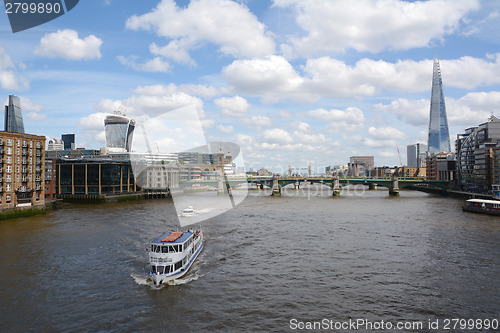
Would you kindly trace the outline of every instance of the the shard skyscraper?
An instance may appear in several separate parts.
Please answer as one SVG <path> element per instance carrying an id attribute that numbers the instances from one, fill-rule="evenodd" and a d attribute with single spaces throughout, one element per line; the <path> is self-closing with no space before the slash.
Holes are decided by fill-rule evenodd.
<path id="1" fill-rule="evenodd" d="M 445 151 L 451 151 L 450 146 L 449 131 L 444 97 L 442 83 L 439 60 L 435 58 L 433 68 L 433 74 L 431 98 L 430 109 L 429 131 L 428 134 L 428 150 L 429 154 L 439 153 Z"/>

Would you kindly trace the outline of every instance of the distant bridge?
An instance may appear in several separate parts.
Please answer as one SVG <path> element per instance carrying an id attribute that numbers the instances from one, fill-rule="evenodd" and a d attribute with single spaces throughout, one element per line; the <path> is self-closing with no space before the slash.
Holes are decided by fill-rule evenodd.
<path id="1" fill-rule="evenodd" d="M 181 182 L 181 187 L 206 186 L 211 186 L 220 190 L 230 187 L 234 188 L 239 185 L 244 183 L 256 185 L 258 189 L 271 188 L 273 195 L 280 195 L 284 187 L 291 185 L 296 189 L 300 189 L 301 184 L 319 184 L 331 188 L 334 196 L 340 195 L 340 190 L 344 187 L 351 185 L 363 185 L 367 186 L 371 189 L 375 189 L 378 187 L 383 187 L 388 188 L 390 196 L 398 196 L 401 189 L 410 188 L 420 190 L 428 188 L 440 189 L 444 191 L 449 189 L 450 181 L 444 181 L 425 180 L 421 178 L 411 178 L 405 177 L 401 178 L 395 177 L 390 178 L 354 177 L 347 178 L 333 177 L 286 177 L 258 176 L 248 176 L 250 177 L 232 178 L 227 178 L 227 181 L 219 180 L 194 180 Z"/>

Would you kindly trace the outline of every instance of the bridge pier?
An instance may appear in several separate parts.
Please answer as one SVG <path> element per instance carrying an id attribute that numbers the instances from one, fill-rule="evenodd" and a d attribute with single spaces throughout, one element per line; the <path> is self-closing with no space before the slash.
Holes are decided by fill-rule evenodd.
<path id="1" fill-rule="evenodd" d="M 224 194 L 225 190 L 224 192 L 224 182 L 221 177 L 221 179 L 218 180 L 217 189 L 217 194 L 220 195 Z"/>
<path id="2" fill-rule="evenodd" d="M 280 196 L 281 194 L 281 188 L 279 186 L 278 178 L 274 177 L 273 176 L 272 183 L 272 195 L 275 196 Z"/>
<path id="3" fill-rule="evenodd" d="M 332 187 L 333 187 L 333 191 L 332 195 L 333 197 L 337 197 L 340 196 L 340 180 L 338 176 L 335 176 L 333 180 Z"/>
<path id="4" fill-rule="evenodd" d="M 377 190 L 377 185 L 375 184 L 370 183 L 368 186 L 369 188 L 369 190 Z"/>
<path id="5" fill-rule="evenodd" d="M 294 185 L 294 189 L 297 190 L 299 190 L 300 186 L 300 183 L 295 183 Z"/>
<path id="6" fill-rule="evenodd" d="M 399 197 L 399 189 L 398 180 L 397 176 L 394 176 L 392 180 L 392 189 L 389 189 L 389 195 L 392 196 Z"/>

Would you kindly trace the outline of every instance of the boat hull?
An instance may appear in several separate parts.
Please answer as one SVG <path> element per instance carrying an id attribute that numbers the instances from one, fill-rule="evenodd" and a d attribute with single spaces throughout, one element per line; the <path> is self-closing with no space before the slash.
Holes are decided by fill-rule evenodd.
<path id="1" fill-rule="evenodd" d="M 164 274 L 149 272 L 149 276 L 155 285 L 158 286 L 164 283 L 168 283 L 169 281 L 173 281 L 181 278 L 185 276 L 193 265 L 195 261 L 201 252 L 204 246 L 204 240 L 201 240 L 200 246 L 190 259 L 188 263 L 185 268 L 177 272 L 168 274 L 162 273 Z"/>
<path id="2" fill-rule="evenodd" d="M 462 208 L 464 212 L 468 212 L 481 214 L 485 214 L 495 216 L 500 216 L 500 212 L 499 210 L 477 207 L 463 206 Z"/>

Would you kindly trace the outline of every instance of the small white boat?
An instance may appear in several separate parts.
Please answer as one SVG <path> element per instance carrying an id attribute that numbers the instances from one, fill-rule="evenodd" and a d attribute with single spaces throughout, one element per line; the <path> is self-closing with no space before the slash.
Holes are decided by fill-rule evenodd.
<path id="1" fill-rule="evenodd" d="M 163 235 L 152 241 L 149 253 L 149 276 L 156 286 L 157 285 L 181 278 L 187 273 L 202 250 L 204 245 L 203 235 L 201 230 L 194 231 L 190 229 L 184 232 L 170 232 Z"/>
<path id="2" fill-rule="evenodd" d="M 194 210 L 192 206 L 188 206 L 188 207 L 182 210 L 181 215 L 183 217 L 187 217 L 194 216 L 198 214 L 198 212 Z"/>
<path id="3" fill-rule="evenodd" d="M 500 216 L 500 200 L 496 200 L 474 199 L 470 199 L 466 201 L 466 205 L 462 207 L 463 211 L 493 215 Z"/>

